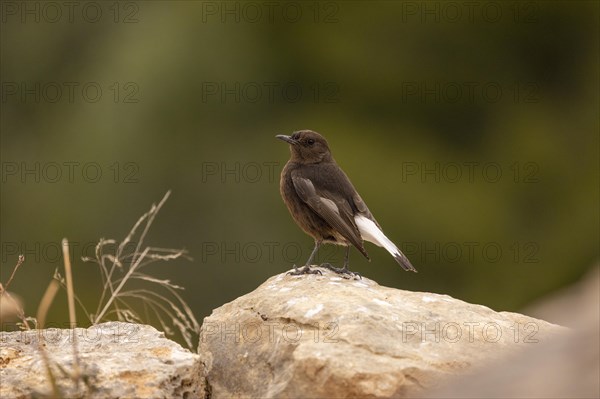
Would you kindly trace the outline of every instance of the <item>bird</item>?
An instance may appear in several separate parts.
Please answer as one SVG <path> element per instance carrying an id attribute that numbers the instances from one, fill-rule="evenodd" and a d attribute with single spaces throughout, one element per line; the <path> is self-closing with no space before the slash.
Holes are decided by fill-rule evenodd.
<path id="1" fill-rule="evenodd" d="M 326 263 L 319 265 L 342 275 L 361 276 L 349 270 L 349 252 L 352 245 L 369 261 L 371 260 L 364 246 L 364 241 L 368 241 L 386 249 L 403 269 L 407 271 L 418 272 L 409 260 L 386 235 L 345 173 L 334 160 L 327 140 L 317 132 L 310 130 L 298 130 L 289 135 L 276 135 L 277 138 L 289 144 L 291 156 L 281 172 L 280 181 L 280 194 L 292 217 L 301 229 L 314 239 L 314 247 L 304 267 L 299 268 L 295 265 L 291 275 L 322 274 L 318 269 L 311 269 L 311 263 L 322 244 L 327 243 L 345 246 L 346 250 L 343 267 L 338 268 Z"/>

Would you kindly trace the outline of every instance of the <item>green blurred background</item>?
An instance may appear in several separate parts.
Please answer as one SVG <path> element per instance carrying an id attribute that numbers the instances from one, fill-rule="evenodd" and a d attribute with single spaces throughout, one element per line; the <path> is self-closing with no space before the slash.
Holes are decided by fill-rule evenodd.
<path id="1" fill-rule="evenodd" d="M 72 9 L 62 3 L 3 2 L 1 36 L 1 281 L 6 282 L 20 252 L 27 258 L 10 288 L 24 299 L 26 313 L 33 315 L 55 268 L 62 265 L 59 240 L 67 236 L 74 246 L 76 291 L 86 304 L 95 304 L 100 290 L 99 269 L 78 259 L 91 254 L 99 237 L 123 239 L 135 221 L 170 189 L 172 194 L 149 232 L 148 245 L 188 249 L 193 261 L 180 260 L 153 268 L 155 273 L 187 288 L 183 294 L 198 319 L 308 257 L 313 243 L 293 222 L 279 195 L 278 176 L 289 155 L 288 147 L 273 136 L 308 128 L 326 135 L 335 156 L 391 239 L 402 247 L 420 273 L 405 273 L 384 250 L 367 243 L 372 263 L 352 251 L 350 268 L 389 287 L 442 293 L 499 310 L 518 311 L 535 300 L 574 281 L 599 260 L 599 15 L 597 2 L 404 2 L 149 2 L 75 2 Z M 49 320 L 58 323 L 68 320 L 63 292 L 53 304 Z M 319 258 L 341 262 L 343 250 L 328 247 Z"/>

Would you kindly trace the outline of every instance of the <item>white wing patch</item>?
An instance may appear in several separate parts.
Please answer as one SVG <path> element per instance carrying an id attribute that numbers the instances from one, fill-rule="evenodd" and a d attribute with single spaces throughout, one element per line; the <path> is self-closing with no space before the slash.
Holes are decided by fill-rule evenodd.
<path id="1" fill-rule="evenodd" d="M 381 247 L 385 248 L 388 252 L 394 256 L 400 256 L 400 251 L 392 241 L 387 238 L 384 234 L 373 221 L 359 214 L 357 214 L 354 219 L 356 224 L 363 239 L 364 240 L 371 242 Z"/>

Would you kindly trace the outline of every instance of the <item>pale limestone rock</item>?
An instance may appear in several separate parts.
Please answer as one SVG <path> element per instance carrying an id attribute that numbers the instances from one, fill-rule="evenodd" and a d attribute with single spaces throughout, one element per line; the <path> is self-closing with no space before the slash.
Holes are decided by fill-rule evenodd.
<path id="1" fill-rule="evenodd" d="M 252 292 L 220 307 L 203 321 L 199 352 L 206 367 L 207 382 L 214 398 L 249 397 L 274 398 L 337 397 L 409 397 L 435 386 L 447 377 L 462 373 L 470 368 L 540 344 L 564 332 L 564 328 L 516 313 L 496 312 L 484 306 L 470 304 L 445 295 L 405 291 L 381 286 L 369 279 L 344 279 L 322 268 L 323 275 L 290 276 L 285 273 L 272 277 Z"/>
<path id="2" fill-rule="evenodd" d="M 527 311 L 566 324 L 570 329 L 567 333 L 548 341 L 530 347 L 505 360 L 483 367 L 474 369 L 466 375 L 451 381 L 443 386 L 424 394 L 425 397 L 439 399 L 443 398 L 454 399 L 471 398 L 475 399 L 500 398 L 561 398 L 600 398 L 600 269 L 596 267 L 580 282 L 546 299 Z"/>
<path id="3" fill-rule="evenodd" d="M 72 342 L 73 330 L 65 329 L 48 329 L 44 330 L 0 333 L 0 398 L 45 396 L 53 395 L 45 365 L 50 363 L 61 397 L 122 398 L 169 398 L 176 397 L 197 398 L 205 396 L 203 371 L 199 356 L 183 348 L 178 344 L 165 338 L 163 334 L 150 326 L 116 322 L 108 322 L 85 329 L 76 328 L 81 374 L 88 384 L 81 384 L 78 389 L 74 383 L 59 370 L 58 364 L 69 374 L 74 371 L 74 359 Z M 41 333 L 43 337 L 43 347 L 49 361 L 44 362 L 39 346 Z"/>

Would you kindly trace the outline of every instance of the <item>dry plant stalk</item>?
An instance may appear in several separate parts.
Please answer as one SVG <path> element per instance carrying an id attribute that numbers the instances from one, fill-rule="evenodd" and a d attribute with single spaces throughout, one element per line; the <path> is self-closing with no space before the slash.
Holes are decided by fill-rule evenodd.
<path id="1" fill-rule="evenodd" d="M 77 333 L 76 329 L 77 325 L 75 303 L 75 296 L 73 286 L 72 268 L 70 258 L 68 241 L 65 237 L 62 241 L 62 248 L 66 279 L 67 287 L 67 293 L 69 316 L 70 325 L 73 333 L 73 347 L 74 369 L 71 377 L 76 385 L 77 390 L 79 390 L 79 385 L 81 374 L 81 370 L 79 362 L 77 337 Z"/>
<path id="2" fill-rule="evenodd" d="M 10 301 L 14 308 L 14 312 L 17 317 L 21 322 L 20 327 L 23 329 L 28 330 L 32 329 L 28 322 L 31 322 L 36 325 L 35 319 L 26 316 L 23 308 L 20 302 L 11 296 L 11 295 L 8 291 L 9 286 L 13 280 L 16 273 L 19 268 L 23 263 L 25 259 L 24 255 L 20 254 L 18 258 L 17 262 L 8 280 L 5 285 L 0 284 L 0 300 L 4 299 Z"/>
<path id="3" fill-rule="evenodd" d="M 66 279 L 67 287 L 67 293 L 69 316 L 70 324 L 71 328 L 76 328 L 76 315 L 74 301 L 74 294 L 72 272 L 70 257 L 69 252 L 68 240 L 65 237 L 62 241 L 62 248 Z"/>
<path id="4" fill-rule="evenodd" d="M 123 321 L 140 323 L 144 320 L 133 306 L 133 302 L 137 301 L 154 315 L 167 335 L 175 334 L 170 324 L 177 329 L 190 349 L 193 349 L 193 338 L 199 334 L 200 327 L 190 308 L 177 291 L 184 289 L 172 283 L 168 280 L 155 278 L 143 271 L 144 267 L 159 261 L 168 261 L 188 256 L 184 249 L 172 249 L 144 246 L 144 240 L 157 214 L 170 195 L 169 190 L 159 203 L 155 205 L 137 221 L 127 236 L 117 245 L 115 240 L 102 238 L 96 246 L 95 258 L 82 258 L 83 261 L 97 263 L 101 272 L 103 287 L 95 314 L 89 314 L 90 320 L 95 324 L 106 320 L 113 313 L 119 321 Z M 146 282 L 149 288 L 131 288 L 129 283 L 136 280 Z M 141 227 L 141 233 L 137 233 Z"/>
<path id="5" fill-rule="evenodd" d="M 17 315 L 21 321 L 20 327 L 24 330 L 31 331 L 31 328 L 28 322 L 33 322 L 37 328 L 37 320 L 34 318 L 26 316 L 21 304 L 14 300 L 10 295 L 7 290 L 17 271 L 25 259 L 23 254 L 19 255 L 17 263 L 13 269 L 13 271 L 7 282 L 4 286 L 0 283 L 0 298 L 4 297 L 14 302 L 17 306 Z M 62 397 L 52 370 L 50 360 L 44 348 L 43 344 L 44 334 L 38 334 L 38 350 L 42 358 L 44 365 L 52 390 L 53 397 Z M 44 296 L 49 295 L 50 286 Z M 52 301 L 54 294 L 48 300 Z M 38 309 L 38 315 L 41 313 Z M 43 317 L 45 318 L 45 313 L 43 313 Z M 46 305 L 49 307 L 49 303 Z"/>
<path id="6" fill-rule="evenodd" d="M 60 284 L 58 279 L 55 277 L 51 279 L 51 280 L 38 306 L 36 317 L 39 329 L 43 329 L 45 324 L 46 317 L 49 309 L 57 293 L 60 288 Z"/>

